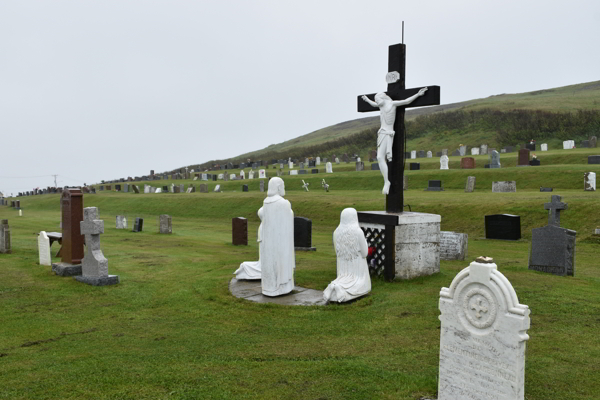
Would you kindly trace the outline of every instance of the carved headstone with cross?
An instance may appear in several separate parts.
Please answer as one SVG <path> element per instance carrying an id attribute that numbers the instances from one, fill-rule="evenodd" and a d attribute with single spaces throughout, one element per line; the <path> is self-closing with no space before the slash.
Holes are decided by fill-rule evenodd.
<path id="1" fill-rule="evenodd" d="M 544 204 L 544 209 L 548 210 L 548 225 L 544 227 L 538 228 L 532 230 L 532 238 L 531 249 L 529 259 L 529 269 L 538 271 L 551 273 L 557 275 L 567 275 L 574 276 L 575 262 L 576 231 L 563 228 L 560 227 L 560 211 L 568 209 L 568 204 L 561 202 L 561 196 L 555 195 L 551 195 L 551 202 Z"/>
<path id="2" fill-rule="evenodd" d="M 84 220 L 80 222 L 80 228 L 82 235 L 85 235 L 86 245 L 86 250 L 85 255 L 82 261 L 82 275 L 74 277 L 79 281 L 95 286 L 101 286 L 119 283 L 119 277 L 115 275 L 108 275 L 108 261 L 104 256 L 100 247 L 100 234 L 104 234 L 104 221 L 98 219 L 98 209 L 95 207 L 88 207 L 84 209 Z"/>

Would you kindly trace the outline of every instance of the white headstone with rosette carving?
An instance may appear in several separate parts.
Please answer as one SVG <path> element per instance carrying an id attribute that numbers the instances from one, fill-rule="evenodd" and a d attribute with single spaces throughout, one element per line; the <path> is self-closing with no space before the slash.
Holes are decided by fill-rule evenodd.
<path id="1" fill-rule="evenodd" d="M 524 400 L 525 356 L 526 342 L 529 338 L 526 331 L 530 328 L 529 310 L 528 306 L 519 304 L 517 296 L 511 284 L 505 276 L 497 270 L 496 263 L 478 259 L 460 272 L 454 279 L 449 288 L 441 288 L 439 303 L 441 326 L 438 400 L 492 399 L 499 400 Z"/>

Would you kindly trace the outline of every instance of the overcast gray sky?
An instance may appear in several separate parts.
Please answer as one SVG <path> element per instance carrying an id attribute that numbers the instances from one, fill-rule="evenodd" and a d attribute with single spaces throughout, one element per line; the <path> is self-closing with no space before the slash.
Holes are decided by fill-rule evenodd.
<path id="1" fill-rule="evenodd" d="M 600 80 L 600 0 L 408 1 L 310 1 L 171 1 L 56 1 L 0 0 L 0 190 L 7 194 L 53 185 L 51 174 L 58 174 L 58 186 L 74 185 L 143 174 L 233 156 L 268 146 L 344 121 L 366 116 L 356 112 L 356 95 L 386 89 L 387 45 L 401 43 L 401 21 L 405 20 L 405 42 L 407 46 L 407 87 L 441 85 L 443 104 L 503 93 L 515 93 Z"/>

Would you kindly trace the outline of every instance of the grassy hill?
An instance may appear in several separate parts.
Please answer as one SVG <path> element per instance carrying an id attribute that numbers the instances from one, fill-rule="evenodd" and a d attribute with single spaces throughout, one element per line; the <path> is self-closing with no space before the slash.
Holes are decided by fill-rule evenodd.
<path id="1" fill-rule="evenodd" d="M 232 296 L 227 285 L 239 263 L 258 259 L 256 212 L 266 196 L 258 190 L 259 180 L 208 182 L 211 193 L 153 194 L 101 192 L 83 197 L 85 207 L 96 206 L 105 225 L 100 244 L 111 274 L 119 275 L 122 283 L 108 287 L 93 287 L 51 274 L 50 267 L 38 265 L 37 235 L 40 230 L 57 231 L 60 220 L 59 195 L 21 197 L 22 217 L 10 207 L 0 207 L 0 219 L 9 219 L 14 253 L 0 255 L 0 399 L 178 399 L 343 400 L 436 398 L 440 339 L 439 294 L 470 261 L 480 255 L 491 256 L 514 287 L 520 303 L 530 306 L 531 318 L 525 361 L 525 398 L 529 400 L 597 400 L 600 387 L 598 334 L 600 327 L 600 270 L 598 266 L 599 238 L 592 233 L 600 224 L 597 208 L 599 192 L 583 192 L 583 172 L 600 172 L 600 165 L 588 165 L 586 157 L 600 149 L 540 151 L 541 167 L 516 168 L 516 153 L 501 155 L 502 169 L 484 169 L 485 156 L 476 157 L 476 169 L 458 170 L 459 157 L 450 157 L 450 170 L 440 171 L 438 159 L 420 159 L 422 170 L 407 172 L 408 186 L 404 200 L 415 211 L 441 214 L 441 229 L 469 234 L 467 260 L 441 262 L 439 274 L 407 281 L 386 282 L 373 277 L 371 294 L 350 304 L 302 307 L 255 303 Z M 354 164 L 334 164 L 334 173 L 283 177 L 294 214 L 313 220 L 312 240 L 317 252 L 296 252 L 295 283 L 300 286 L 322 291 L 336 276 L 336 257 L 331 238 L 345 206 L 362 211 L 384 209 L 379 171 L 354 171 Z M 561 226 L 577 231 L 575 277 L 563 277 L 527 270 L 532 229 L 546 225 L 549 217 L 543 205 L 555 193 L 570 207 L 561 214 Z M 522 241 L 484 240 L 484 215 L 496 213 L 520 214 Z M 249 246 L 231 245 L 231 217 L 248 218 Z M 517 180 L 517 193 L 491 193 L 492 180 Z M 158 215 L 167 213 L 173 217 L 173 235 L 158 235 Z M 424 192 L 428 179 L 442 179 L 444 192 Z M 126 215 L 130 230 L 115 230 L 115 215 Z M 201 183 L 189 180 L 142 182 L 156 186 Z M 463 187 L 469 174 L 477 178 L 475 193 L 465 193 Z M 135 217 L 145 218 L 143 233 L 130 232 Z M 539 186 L 553 186 L 554 193 L 539 193 Z M 319 187 L 324 177 L 331 186 L 329 193 Z M 310 183 L 310 192 L 303 191 L 301 179 Z M 211 192 L 216 184 L 222 185 L 223 193 Z M 250 192 L 241 192 L 242 183 L 250 185 Z"/>
<path id="2" fill-rule="evenodd" d="M 498 148 L 523 142 L 530 139 L 543 140 L 556 149 L 567 138 L 579 141 L 600 133 L 600 81 L 517 94 L 503 94 L 462 102 L 410 110 L 406 112 L 407 150 L 426 150 L 439 151 L 443 148 L 455 149 L 461 144 L 476 146 L 483 144 Z M 344 122 L 317 130 L 294 139 L 271 145 L 264 149 L 239 155 L 226 160 L 214 160 L 201 164 L 202 168 L 229 161 L 236 163 L 249 159 L 256 160 L 266 160 L 284 158 L 329 157 L 333 154 L 357 153 L 365 157 L 368 151 L 375 148 L 376 131 L 379 127 L 379 116 L 372 116 Z"/>

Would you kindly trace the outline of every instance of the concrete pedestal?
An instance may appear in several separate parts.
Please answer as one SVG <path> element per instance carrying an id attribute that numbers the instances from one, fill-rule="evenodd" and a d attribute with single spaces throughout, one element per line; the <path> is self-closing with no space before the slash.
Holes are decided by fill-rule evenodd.
<path id="1" fill-rule="evenodd" d="M 80 263 L 75 265 L 63 262 L 57 263 L 52 263 L 52 270 L 56 275 L 63 276 L 77 276 L 82 274 L 82 267 Z"/>
<path id="2" fill-rule="evenodd" d="M 440 271 L 440 231 L 441 215 L 412 212 L 406 212 L 395 214 L 373 211 L 373 212 L 358 212 L 359 224 L 363 231 L 375 234 L 379 239 L 376 243 L 367 239 L 369 246 L 376 247 L 384 266 L 384 277 L 389 280 L 398 279 L 411 279 L 421 276 L 428 276 Z"/>

